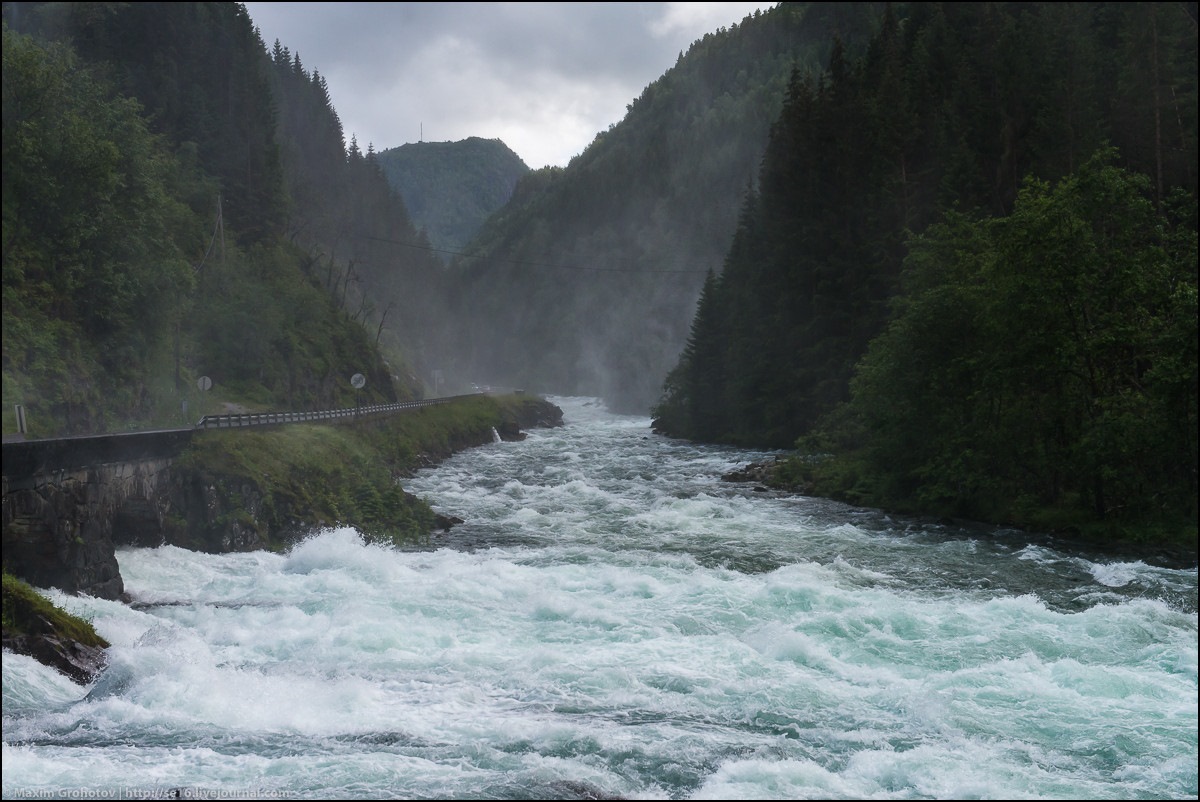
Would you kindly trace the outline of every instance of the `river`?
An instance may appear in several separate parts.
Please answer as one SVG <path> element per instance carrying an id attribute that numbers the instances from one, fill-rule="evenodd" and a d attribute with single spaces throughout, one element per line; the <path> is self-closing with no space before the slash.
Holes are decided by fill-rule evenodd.
<path id="1" fill-rule="evenodd" d="M 464 452 L 404 483 L 462 524 L 420 546 L 400 550 L 365 544 L 353 529 L 327 530 L 284 553 L 202 554 L 171 547 L 120 550 L 118 558 L 132 605 L 46 591 L 56 603 L 91 620 L 111 646 L 111 666 L 86 689 L 21 655 L 3 654 L 3 798 L 871 799 L 1197 799 L 1197 571 L 1078 553 L 1013 531 L 919 523 L 823 500 L 764 492 L 719 477 L 766 454 L 675 442 L 650 433 L 648 418 L 612 415 L 592 399 L 556 398 L 567 425 Z"/>

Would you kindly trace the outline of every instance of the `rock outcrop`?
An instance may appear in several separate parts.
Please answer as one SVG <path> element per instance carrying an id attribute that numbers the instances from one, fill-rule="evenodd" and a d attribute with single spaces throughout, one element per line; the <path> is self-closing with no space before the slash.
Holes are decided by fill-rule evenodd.
<path id="1" fill-rule="evenodd" d="M 724 474 L 722 480 L 730 482 L 749 482 L 754 483 L 754 491 L 765 492 L 769 490 L 778 490 L 794 493 L 806 493 L 809 489 L 807 484 L 803 482 L 797 482 L 783 475 L 783 469 L 787 464 L 786 460 L 780 456 L 770 460 L 747 464 L 744 468 Z"/>
<path id="2" fill-rule="evenodd" d="M 97 635 L 90 624 L 57 608 L 26 583 L 5 573 L 3 583 L 3 648 L 15 653 L 27 655 L 59 671 L 77 683 L 88 684 L 107 666 L 108 660 L 105 649 L 109 644 Z"/>

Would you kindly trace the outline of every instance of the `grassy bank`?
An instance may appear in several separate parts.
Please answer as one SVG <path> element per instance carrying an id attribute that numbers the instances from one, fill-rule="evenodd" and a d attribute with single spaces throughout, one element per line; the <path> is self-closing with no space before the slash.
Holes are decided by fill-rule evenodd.
<path id="1" fill-rule="evenodd" d="M 175 464 L 180 473 L 218 490 L 226 503 L 225 517 L 236 518 L 239 525 L 253 527 L 269 543 L 280 547 L 291 535 L 322 526 L 351 525 L 372 540 L 408 543 L 429 534 L 436 521 L 429 504 L 404 491 L 401 480 L 420 467 L 431 465 L 460 450 L 492 442 L 496 431 L 516 438 L 521 428 L 561 422 L 561 411 L 538 397 L 521 395 L 501 396 L 479 395 L 380 419 L 340 425 L 288 425 L 262 431 L 206 431 Z"/>
<path id="2" fill-rule="evenodd" d="M 90 623 L 60 609 L 22 580 L 3 572 L 3 610 L 2 615 L 4 639 L 20 636 L 36 636 L 53 635 L 65 640 L 103 648 L 110 644 L 97 634 Z"/>
<path id="3" fill-rule="evenodd" d="M 4 621 L 0 627 L 0 637 L 6 650 L 18 654 L 24 654 L 82 684 L 90 683 L 108 662 L 106 651 L 108 644 L 88 622 L 61 609 L 24 581 L 4 570 Z"/>
<path id="4" fill-rule="evenodd" d="M 91 623 L 61 609 L 28 584 L 4 571 L 3 576 L 3 611 L 0 635 L 5 649 L 17 654 L 24 654 L 60 672 L 77 683 L 88 684 L 104 669 L 108 661 L 105 650 L 110 644 L 97 634 Z"/>

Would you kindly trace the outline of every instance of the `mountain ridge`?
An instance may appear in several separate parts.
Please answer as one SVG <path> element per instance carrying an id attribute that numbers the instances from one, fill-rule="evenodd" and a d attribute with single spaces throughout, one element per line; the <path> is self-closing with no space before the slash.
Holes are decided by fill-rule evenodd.
<path id="1" fill-rule="evenodd" d="M 432 248 L 442 252 L 462 252 L 486 220 L 509 200 L 518 182 L 531 169 L 501 140 L 469 137 L 460 141 L 410 143 L 378 152 L 375 157 L 390 185 L 402 198 L 414 225 L 423 230 Z"/>

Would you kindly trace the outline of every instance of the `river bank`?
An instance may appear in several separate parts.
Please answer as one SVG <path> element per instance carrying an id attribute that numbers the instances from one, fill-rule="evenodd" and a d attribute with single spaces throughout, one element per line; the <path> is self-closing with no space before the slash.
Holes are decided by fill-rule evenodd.
<path id="1" fill-rule="evenodd" d="M 350 526 L 325 530 L 282 551 L 210 554 L 173 547 L 121 549 L 118 554 L 134 604 L 50 592 L 52 600 L 90 622 L 111 644 L 109 669 L 86 689 L 25 656 L 4 655 L 4 798 L 105 796 L 104 789 L 198 798 L 625 799 L 859 799 L 890 798 L 1187 799 L 1196 792 L 1196 573 L 1081 556 L 1031 544 L 1024 534 L 927 525 L 853 505 L 721 481 L 722 475 L 775 454 L 676 441 L 648 434 L 645 418 L 613 415 L 589 399 L 551 398 L 564 411 L 565 426 L 529 430 L 526 439 L 466 449 L 404 480 L 406 490 L 465 522 L 427 542 L 395 547 L 370 542 Z"/>
<path id="2" fill-rule="evenodd" d="M 822 468 L 822 461 L 798 455 L 779 455 L 772 458 L 749 463 L 722 476 L 725 481 L 753 484 L 756 490 L 814 496 L 877 509 L 909 519 L 921 525 L 942 524 L 984 533 L 1010 528 L 1023 531 L 1031 543 L 1088 554 L 1095 558 L 1125 561 L 1142 561 L 1149 565 L 1181 570 L 1195 569 L 1200 561 L 1200 555 L 1195 532 L 1170 535 L 1157 531 L 1110 529 L 1095 526 L 1083 527 L 1071 524 L 1043 532 L 1022 523 L 980 521 L 943 514 L 922 514 L 911 508 L 899 508 L 888 505 L 859 488 L 853 492 L 848 492 L 846 481 L 838 469 Z"/>
<path id="3" fill-rule="evenodd" d="M 562 426 L 562 409 L 541 398 L 522 394 L 507 396 L 482 395 L 378 420 L 339 426 L 293 425 L 260 432 L 218 431 L 197 439 L 172 466 L 171 489 L 162 526 L 113 534 L 116 543 L 149 547 L 171 545 L 212 554 L 266 549 L 277 552 L 320 529 L 352 525 L 373 541 L 411 543 L 455 523 L 451 518 L 436 515 L 424 500 L 403 490 L 402 479 L 463 450 L 499 440 L 520 441 L 528 428 Z M 81 683 L 88 683 L 105 667 L 104 642 L 96 638 L 90 624 L 54 607 L 19 577 L 5 576 L 3 641 L 6 649 L 33 657 Z"/>

